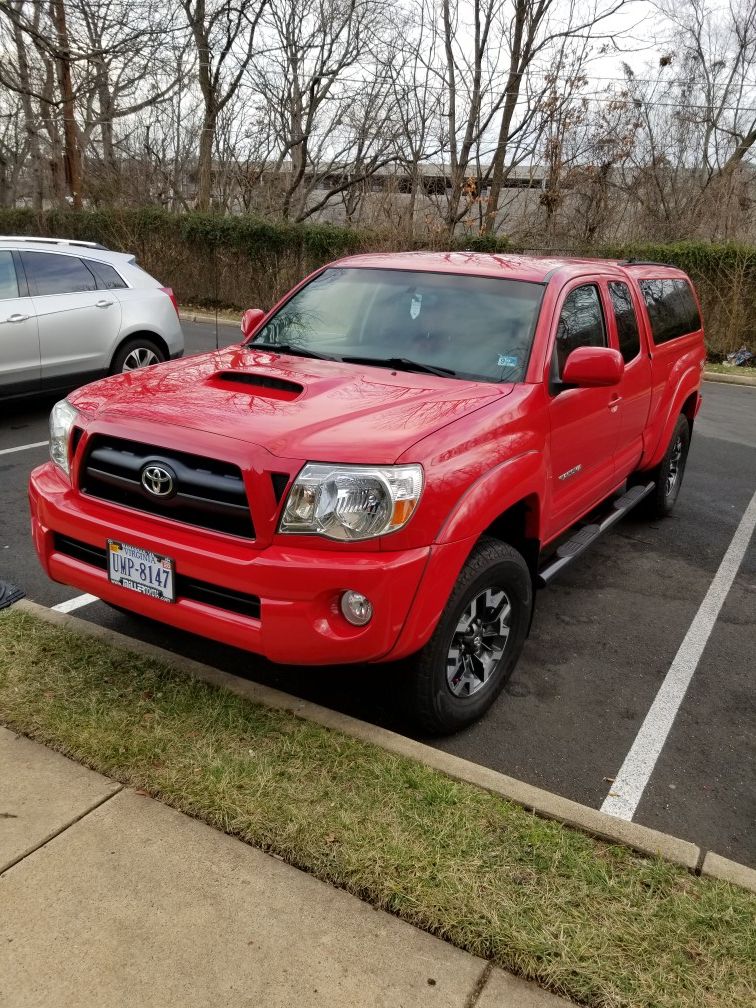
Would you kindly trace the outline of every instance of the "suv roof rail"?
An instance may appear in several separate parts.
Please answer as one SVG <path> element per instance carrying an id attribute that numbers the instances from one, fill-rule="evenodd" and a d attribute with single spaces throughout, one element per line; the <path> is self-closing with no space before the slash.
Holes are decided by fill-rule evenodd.
<path id="1" fill-rule="evenodd" d="M 73 239 L 67 239 L 47 237 L 13 236 L 0 236 L 0 242 L 18 242 L 44 244 L 59 245 L 64 245 L 109 251 L 106 247 L 99 243 Z"/>

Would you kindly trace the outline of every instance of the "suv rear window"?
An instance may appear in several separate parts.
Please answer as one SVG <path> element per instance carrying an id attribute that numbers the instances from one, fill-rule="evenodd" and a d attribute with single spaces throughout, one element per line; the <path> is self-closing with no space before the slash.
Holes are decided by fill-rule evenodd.
<path id="1" fill-rule="evenodd" d="M 93 275 L 80 258 L 62 254 L 35 252 L 21 252 L 21 257 L 32 294 L 39 296 L 94 291 L 98 288 Z"/>
<path id="2" fill-rule="evenodd" d="M 654 342 L 658 345 L 699 330 L 701 326 L 700 314 L 689 283 L 682 279 L 654 279 L 640 281 L 640 287 L 648 310 Z"/>
<path id="3" fill-rule="evenodd" d="M 19 291 L 12 253 L 3 249 L 0 253 L 0 299 L 13 299 L 19 297 Z"/>
<path id="4" fill-rule="evenodd" d="M 101 290 L 109 290 L 124 289 L 128 286 L 114 268 L 107 264 L 92 260 L 85 260 L 86 265 L 94 275 L 97 282 L 97 288 Z"/>

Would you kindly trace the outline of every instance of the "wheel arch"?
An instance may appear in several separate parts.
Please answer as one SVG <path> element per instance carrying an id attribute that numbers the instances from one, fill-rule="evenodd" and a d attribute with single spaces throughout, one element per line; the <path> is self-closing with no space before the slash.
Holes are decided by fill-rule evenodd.
<path id="1" fill-rule="evenodd" d="M 640 470 L 645 471 L 652 469 L 660 463 L 668 446 L 673 430 L 678 419 L 682 415 L 686 416 L 691 434 L 697 405 L 700 378 L 697 378 L 696 369 L 690 368 L 683 375 L 669 399 L 669 406 L 664 416 L 664 421 L 656 429 L 657 433 L 653 441 L 654 446 L 652 451 L 648 450 L 640 464 Z"/>
<path id="2" fill-rule="evenodd" d="M 536 493 L 530 493 L 509 506 L 484 529 L 479 538 L 486 537 L 496 539 L 511 546 L 521 553 L 527 563 L 535 585 L 541 542 L 540 537 L 541 499 Z"/>
<path id="3" fill-rule="evenodd" d="M 692 434 L 698 399 L 699 394 L 697 390 L 689 394 L 682 405 L 681 412 L 687 418 L 690 432 Z"/>
<path id="4" fill-rule="evenodd" d="M 147 340 L 157 346 L 164 353 L 166 361 L 170 359 L 170 351 L 165 339 L 153 330 L 142 328 L 126 334 L 121 334 L 118 341 L 113 350 L 111 355 L 109 367 L 109 372 L 112 372 L 113 364 L 117 356 L 126 344 L 140 338 Z"/>
<path id="5" fill-rule="evenodd" d="M 455 515 L 445 524 L 431 550 L 427 566 L 402 630 L 394 647 L 385 658 L 392 659 L 404 657 L 416 651 L 425 644 L 432 634 L 452 592 L 462 569 L 478 543 L 484 538 L 498 539 L 518 550 L 523 556 L 531 574 L 534 600 L 540 544 L 541 498 L 532 486 L 529 492 L 511 495 L 505 506 L 495 506 L 489 493 L 469 495 L 460 506 L 462 515 L 466 518 L 464 535 L 443 534 L 461 531 Z M 475 515 L 475 525 L 471 527 L 470 518 Z M 503 501 L 500 494 L 492 499 Z"/>

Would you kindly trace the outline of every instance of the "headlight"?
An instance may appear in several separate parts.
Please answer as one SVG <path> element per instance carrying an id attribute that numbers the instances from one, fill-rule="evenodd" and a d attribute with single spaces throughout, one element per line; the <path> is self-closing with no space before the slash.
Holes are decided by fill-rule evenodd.
<path id="1" fill-rule="evenodd" d="M 398 530 L 408 522 L 419 500 L 423 486 L 423 471 L 420 465 L 392 466 L 348 466 L 308 463 L 301 471 L 289 492 L 279 528 L 284 533 L 319 534 L 332 539 L 349 541 L 367 539 Z"/>
<path id="2" fill-rule="evenodd" d="M 61 468 L 66 475 L 70 475 L 69 444 L 69 439 L 72 427 L 78 415 L 73 406 L 65 399 L 55 404 L 51 411 L 49 424 L 50 428 L 50 456 L 53 462 Z"/>

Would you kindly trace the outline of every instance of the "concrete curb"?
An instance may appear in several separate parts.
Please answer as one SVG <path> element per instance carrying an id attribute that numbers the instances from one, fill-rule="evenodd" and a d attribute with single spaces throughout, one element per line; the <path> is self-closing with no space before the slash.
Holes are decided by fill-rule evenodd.
<path id="1" fill-rule="evenodd" d="M 215 323 L 217 317 L 212 313 L 208 313 L 188 311 L 181 309 L 179 312 L 180 321 L 211 323 Z M 226 314 L 218 314 L 217 318 L 218 324 L 239 326 L 241 317 L 237 318 Z"/>
<path id="2" fill-rule="evenodd" d="M 718 372 L 704 371 L 703 376 L 704 380 L 715 382 L 741 385 L 756 386 L 756 377 L 748 375 L 732 374 L 727 374 Z"/>
<path id="3" fill-rule="evenodd" d="M 28 600 L 20 600 L 16 607 L 47 622 L 103 641 L 131 652 L 159 659 L 194 678 L 226 689 L 258 704 L 285 711 L 423 764 L 456 779 L 484 789 L 514 803 L 543 818 L 557 821 L 601 840 L 624 845 L 646 855 L 657 856 L 693 871 L 697 870 L 702 853 L 697 845 L 641 825 L 625 821 L 392 732 L 257 683 L 240 678 L 76 617 L 55 611 Z"/>
<path id="4" fill-rule="evenodd" d="M 756 893 L 756 870 L 732 861 L 712 852 L 707 852 L 701 870 L 702 875 L 728 882 Z"/>

